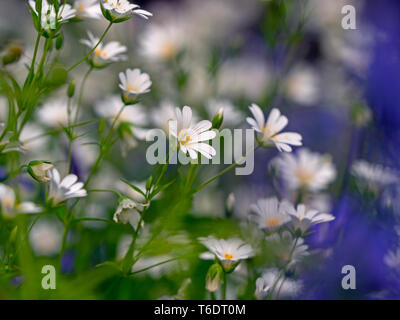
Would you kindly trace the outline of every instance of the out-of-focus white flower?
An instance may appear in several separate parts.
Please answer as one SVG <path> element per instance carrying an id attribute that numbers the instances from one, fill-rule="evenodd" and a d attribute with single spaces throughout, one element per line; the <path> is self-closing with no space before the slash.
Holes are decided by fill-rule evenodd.
<path id="1" fill-rule="evenodd" d="M 269 294 L 274 295 L 279 295 L 275 298 L 282 298 L 295 297 L 300 293 L 302 286 L 301 282 L 286 278 L 287 277 L 281 277 L 279 270 L 275 268 L 271 268 L 266 270 L 261 277 L 256 280 L 256 289 L 255 293 L 256 297 L 260 300 L 264 298 Z"/>
<path id="2" fill-rule="evenodd" d="M 112 41 L 104 45 L 101 41 L 99 44 L 91 55 L 90 60 L 91 64 L 95 67 L 101 68 L 107 65 L 112 62 L 126 60 L 125 56 L 121 54 L 127 51 L 127 47 L 122 45 L 116 41 Z M 95 47 L 99 40 L 99 38 L 93 36 L 92 32 L 88 32 L 89 39 L 83 39 L 79 42 L 87 46 L 91 49 Z"/>
<path id="3" fill-rule="evenodd" d="M 146 73 L 141 73 L 140 69 L 127 69 L 124 74 L 123 72 L 119 73 L 120 82 L 119 86 L 123 92 L 123 96 L 127 103 L 133 102 L 136 100 L 137 96 L 145 93 L 149 92 L 151 87 L 152 83 L 148 74 Z"/>
<path id="4" fill-rule="evenodd" d="M 176 120 L 176 114 L 175 112 L 176 106 L 172 103 L 168 101 L 162 101 L 155 111 L 156 112 L 151 112 L 151 114 L 152 122 L 159 128 L 163 130 L 168 136 L 169 134 L 169 120 Z"/>
<path id="5" fill-rule="evenodd" d="M 62 229 L 58 224 L 47 221 L 39 220 L 34 226 L 29 234 L 29 239 L 32 247 L 34 251 L 37 255 L 44 256 L 51 256 L 58 253 L 61 247 L 62 235 Z"/>
<path id="6" fill-rule="evenodd" d="M 185 29 L 181 26 L 175 23 L 171 23 L 162 26 L 153 25 L 149 26 L 140 36 L 140 51 L 143 56 L 154 61 L 166 61 L 177 56 L 182 49 L 185 38 Z"/>
<path id="7" fill-rule="evenodd" d="M 241 123 L 244 119 L 244 115 L 241 111 L 237 110 L 233 104 L 228 100 L 210 100 L 206 105 L 206 109 L 209 116 L 211 119 L 218 112 L 223 112 L 223 124 L 227 126 L 235 126 Z"/>
<path id="8" fill-rule="evenodd" d="M 72 198 L 83 197 L 87 197 L 87 191 L 83 188 L 84 184 L 81 182 L 77 182 L 78 178 L 75 174 L 70 174 L 65 177 L 61 180 L 60 175 L 57 169 L 53 168 L 52 170 L 49 170 L 48 175 L 50 179 L 50 184 L 49 188 L 48 199 L 55 205 Z"/>
<path id="9" fill-rule="evenodd" d="M 68 125 L 68 110 L 67 101 L 63 99 L 59 98 L 54 98 L 47 101 L 38 111 L 38 119 L 44 124 L 51 127 L 64 126 Z M 70 109 L 74 111 L 75 106 Z"/>
<path id="10" fill-rule="evenodd" d="M 252 204 L 250 207 L 251 213 L 254 214 L 249 217 L 252 220 L 257 223 L 258 227 L 261 229 L 265 229 L 269 231 L 275 231 L 284 225 L 289 222 L 290 219 L 286 212 L 283 210 L 285 202 L 280 202 L 276 197 L 267 198 L 259 199 L 256 204 Z"/>
<path id="11" fill-rule="evenodd" d="M 274 160 L 274 164 L 277 168 L 279 173 L 282 177 L 289 189 L 294 190 L 300 189 L 302 188 L 314 192 L 320 191 L 326 188 L 336 177 L 336 170 L 329 156 L 312 152 L 305 148 L 303 148 L 297 151 L 296 155 L 290 154 L 283 154 Z"/>
<path id="12" fill-rule="evenodd" d="M 177 138 L 180 149 L 184 154 L 189 153 L 190 158 L 195 159 L 198 157 L 197 152 L 201 153 L 201 154 L 210 160 L 216 153 L 215 148 L 204 142 L 215 138 L 216 132 L 210 130 L 212 126 L 211 122 L 207 120 L 203 120 L 192 126 L 192 110 L 189 106 L 184 106 L 182 111 L 178 108 L 175 109 L 176 117 L 176 122 L 174 119 L 169 121 L 171 135 Z"/>
<path id="13" fill-rule="evenodd" d="M 74 8 L 76 11 L 76 16 L 79 18 L 88 18 L 99 19 L 102 15 L 100 7 L 98 0 L 76 0 L 74 3 Z"/>
<path id="14" fill-rule="evenodd" d="M 45 31 L 49 32 L 57 29 L 58 23 L 62 23 L 67 21 L 75 17 L 76 10 L 71 7 L 71 5 L 67 4 L 60 6 L 59 12 L 57 14 L 54 5 L 50 5 L 47 0 L 42 0 L 41 21 L 41 26 Z M 29 5 L 34 12 L 37 16 L 39 15 L 36 9 L 36 1 L 32 0 L 29 0 Z"/>
<path id="15" fill-rule="evenodd" d="M 119 95 L 110 95 L 95 103 L 95 111 L 101 116 L 108 119 L 112 123 L 118 114 L 123 106 L 123 104 Z M 142 127 L 148 123 L 147 115 L 142 105 L 138 104 L 131 108 L 126 108 L 122 111 L 117 120 L 117 124 L 125 123 L 129 123 L 135 127 Z"/>
<path id="16" fill-rule="evenodd" d="M 141 16 L 142 18 L 147 19 L 153 14 L 149 12 L 140 8 L 140 6 L 136 4 L 132 4 L 127 0 L 101 0 L 101 7 L 103 14 L 107 20 L 111 21 L 115 23 L 121 22 L 126 20 L 135 15 Z"/>
<path id="17" fill-rule="evenodd" d="M 351 169 L 352 173 L 355 177 L 359 179 L 360 183 L 365 185 L 373 190 L 382 187 L 395 183 L 399 181 L 398 173 L 391 169 L 386 168 L 379 164 L 371 164 L 364 160 L 356 160 L 353 165 Z"/>
<path id="18" fill-rule="evenodd" d="M 400 247 L 395 251 L 390 251 L 384 256 L 384 260 L 385 264 L 397 271 L 400 271 Z"/>
<path id="19" fill-rule="evenodd" d="M 302 146 L 302 137 L 300 134 L 292 132 L 287 132 L 279 133 L 288 123 L 288 119 L 280 113 L 279 109 L 273 108 L 271 111 L 266 122 L 262 111 L 258 105 L 252 104 L 249 108 L 252 113 L 254 118 L 247 117 L 247 121 L 258 134 L 259 132 L 260 140 L 264 145 L 275 145 L 279 151 L 291 152 L 292 150 L 291 145 L 298 146 Z"/>
<path id="20" fill-rule="evenodd" d="M 321 213 L 316 210 L 308 208 L 303 204 L 298 204 L 297 209 L 291 204 L 285 201 L 284 209 L 291 218 L 291 223 L 292 227 L 296 230 L 300 230 L 304 233 L 313 225 L 334 220 L 336 218 L 332 215 L 327 213 Z"/>
<path id="21" fill-rule="evenodd" d="M 290 268 L 294 265 L 300 261 L 305 257 L 309 255 L 308 249 L 308 245 L 305 244 L 303 238 L 299 238 L 295 239 L 289 231 L 286 230 L 281 233 L 275 233 L 265 238 L 272 246 L 272 248 L 277 255 L 281 261 L 281 265 Z"/>
<path id="22" fill-rule="evenodd" d="M 28 122 L 23 128 L 20 135 L 20 140 L 24 149 L 25 150 L 29 151 L 34 152 L 41 150 L 46 144 L 48 137 L 44 136 L 41 136 L 45 133 L 42 127 L 36 124 Z"/>
<path id="23" fill-rule="evenodd" d="M 132 200 L 128 198 L 124 198 L 119 204 L 113 217 L 114 222 L 120 222 L 124 224 L 128 223 L 129 222 L 133 229 L 136 230 L 139 224 L 140 219 L 141 217 L 139 212 L 138 211 L 138 204 Z"/>
<path id="24" fill-rule="evenodd" d="M 270 74 L 269 69 L 263 60 L 252 58 L 236 58 L 225 62 L 218 71 L 217 78 L 218 93 L 222 96 L 232 97 L 242 96 L 249 100 L 257 101 L 264 95 L 270 82 Z"/>
<path id="25" fill-rule="evenodd" d="M 36 213 L 41 211 L 42 209 L 38 206 L 31 202 L 23 202 L 17 203 L 16 196 L 14 190 L 10 187 L 4 184 L 0 184 L 0 199 L 1 209 L 3 216 L 7 218 L 11 218 L 15 217 L 18 213 Z"/>
<path id="26" fill-rule="evenodd" d="M 292 100 L 297 103 L 308 106 L 316 103 L 319 97 L 319 80 L 317 75 L 315 71 L 311 67 L 305 66 L 297 66 L 290 72 L 286 80 L 285 85 L 285 91 L 287 96 Z"/>
<path id="27" fill-rule="evenodd" d="M 224 268 L 226 272 L 232 271 L 239 263 L 241 261 L 249 258 L 255 255 L 253 248 L 242 240 L 238 238 L 231 238 L 226 240 L 222 239 L 218 239 L 212 236 L 206 237 L 199 238 L 199 240 L 206 248 L 212 252 L 221 263 Z"/>

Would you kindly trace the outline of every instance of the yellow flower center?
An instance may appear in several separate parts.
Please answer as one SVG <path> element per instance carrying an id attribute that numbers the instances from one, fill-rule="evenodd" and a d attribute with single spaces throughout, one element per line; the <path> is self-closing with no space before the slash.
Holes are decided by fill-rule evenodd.
<path id="1" fill-rule="evenodd" d="M 85 9 L 85 7 L 83 5 L 79 5 L 77 9 L 80 11 L 84 11 Z"/>
<path id="2" fill-rule="evenodd" d="M 233 257 L 234 256 L 228 253 L 227 252 L 224 256 L 225 259 L 227 260 L 231 260 Z"/>
<path id="3" fill-rule="evenodd" d="M 181 131 L 178 137 L 180 144 L 184 146 L 188 144 L 192 141 L 192 139 L 189 134 L 185 131 Z"/>
<path id="4" fill-rule="evenodd" d="M 279 220 L 277 219 L 269 219 L 271 220 L 267 220 L 265 224 L 266 224 L 267 228 L 268 227 L 278 226 L 279 224 Z"/>
<path id="5" fill-rule="evenodd" d="M 3 199 L 3 202 L 4 206 L 9 207 L 13 206 L 13 201 L 10 199 L 7 198 Z"/>
<path id="6" fill-rule="evenodd" d="M 163 44 L 161 48 L 161 54 L 165 59 L 169 59 L 173 57 L 174 56 L 176 51 L 174 46 L 170 43 L 167 42 Z"/>
<path id="7" fill-rule="evenodd" d="M 95 50 L 95 55 L 98 56 L 102 56 L 100 57 L 107 58 L 108 56 L 108 54 L 104 51 L 98 48 Z"/>
<path id="8" fill-rule="evenodd" d="M 295 175 L 302 186 L 306 186 L 310 184 L 314 178 L 314 173 L 309 170 L 303 168 L 299 168 L 295 173 Z"/>
<path id="9" fill-rule="evenodd" d="M 129 92 L 131 92 L 135 93 L 139 91 L 138 88 L 137 88 L 133 86 L 129 86 L 125 89 Z"/>

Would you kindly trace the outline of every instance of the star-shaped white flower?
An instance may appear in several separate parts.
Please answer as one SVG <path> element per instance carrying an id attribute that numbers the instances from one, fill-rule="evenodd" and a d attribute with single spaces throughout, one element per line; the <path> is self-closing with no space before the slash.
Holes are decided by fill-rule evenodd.
<path id="1" fill-rule="evenodd" d="M 90 57 L 90 61 L 94 67 L 103 67 L 112 62 L 126 60 L 126 56 L 122 55 L 121 54 L 127 51 L 127 47 L 122 45 L 116 41 L 112 41 L 106 44 L 100 43 L 96 48 Z M 94 37 L 92 33 L 88 32 L 89 39 L 82 39 L 81 43 L 87 46 L 91 49 L 99 42 L 99 38 Z"/>
<path id="2" fill-rule="evenodd" d="M 259 135 L 261 142 L 266 145 L 275 145 L 279 151 L 291 152 L 292 150 L 291 145 L 296 146 L 302 146 L 302 137 L 300 134 L 293 132 L 286 132 L 280 133 L 284 127 L 288 124 L 288 119 L 280 113 L 279 109 L 273 108 L 271 111 L 266 122 L 262 111 L 258 105 L 252 104 L 249 108 L 252 113 L 254 118 L 247 117 L 247 121 L 252 127 Z"/>
<path id="3" fill-rule="evenodd" d="M 151 87 L 152 83 L 148 74 L 146 73 L 141 73 L 140 69 L 127 69 L 124 74 L 123 72 L 119 73 L 120 82 L 119 86 L 123 93 L 124 98 L 126 101 L 124 102 L 132 102 L 136 100 L 137 96 L 145 93 L 149 92 Z"/>
<path id="4" fill-rule="evenodd" d="M 309 151 L 310 150 L 304 148 L 297 151 L 297 154 L 283 154 L 273 162 L 289 189 L 294 190 L 301 188 L 303 188 L 313 192 L 320 191 L 326 188 L 336 177 L 336 171 L 329 156 L 323 155 Z"/>
<path id="5" fill-rule="evenodd" d="M 78 182 L 78 177 L 74 174 L 70 174 L 65 177 L 61 180 L 60 175 L 57 169 L 54 168 L 48 172 L 48 176 L 50 179 L 50 183 L 48 195 L 48 199 L 55 205 L 60 203 L 68 199 L 82 197 L 87 197 L 87 191 L 83 188 L 84 184 L 82 182 Z"/>
<path id="6" fill-rule="evenodd" d="M 76 0 L 74 3 L 74 8 L 76 11 L 76 16 L 79 18 L 88 18 L 99 19 L 102 15 L 100 7 L 98 0 Z"/>
<path id="7" fill-rule="evenodd" d="M 140 8 L 140 6 L 136 4 L 132 4 L 126 0 L 101 0 L 101 7 L 104 15 L 106 19 L 115 23 L 124 21 L 128 19 L 132 16 L 137 15 L 145 19 L 149 19 L 147 18 L 153 15 L 149 12 Z"/>
<path id="8" fill-rule="evenodd" d="M 285 202 L 284 209 L 291 218 L 291 223 L 292 227 L 296 230 L 300 230 L 304 233 L 313 225 L 325 222 L 329 222 L 335 219 L 333 215 L 326 213 L 322 213 L 317 210 L 312 209 L 308 208 L 303 204 L 298 204 L 296 209 L 291 203 Z"/>
<path id="9" fill-rule="evenodd" d="M 250 207 L 251 213 L 254 214 L 250 216 L 250 219 L 257 223 L 260 229 L 265 229 L 269 231 L 274 231 L 278 229 L 284 225 L 289 222 L 290 219 L 286 212 L 283 209 L 284 202 L 280 202 L 275 196 L 270 198 L 263 198 L 258 200 L 256 204 L 252 204 Z"/>
<path id="10" fill-rule="evenodd" d="M 53 30 L 57 29 L 58 25 L 56 24 L 65 22 L 75 17 L 76 13 L 76 10 L 72 8 L 69 4 L 62 5 L 59 10 L 58 17 L 55 9 L 54 5 L 50 5 L 47 0 L 42 0 L 41 21 L 41 26 L 45 31 L 49 32 Z M 29 0 L 29 5 L 34 12 L 37 16 L 39 15 L 36 9 L 36 1 L 33 0 Z"/>
<path id="11" fill-rule="evenodd" d="M 216 155 L 216 152 L 214 148 L 208 144 L 203 142 L 213 139 L 216 135 L 216 131 L 211 131 L 212 123 L 207 120 L 203 120 L 194 125 L 192 123 L 192 111 L 190 107 L 184 105 L 182 111 L 177 107 L 175 111 L 176 115 L 176 120 L 170 120 L 169 123 L 171 135 L 177 138 L 180 150 L 184 153 L 188 153 L 191 159 L 197 159 L 198 155 L 198 152 L 209 159 Z"/>
<path id="12" fill-rule="evenodd" d="M 16 197 L 14 190 L 10 187 L 4 184 L 0 184 L 0 203 L 2 212 L 4 217 L 11 218 L 15 217 L 18 213 L 39 213 L 42 209 L 38 206 L 32 202 L 26 201 L 28 202 L 22 202 L 18 203 Z"/>
<path id="13" fill-rule="evenodd" d="M 222 239 L 218 239 L 212 236 L 207 237 L 202 237 L 198 239 L 206 248 L 212 252 L 215 256 L 222 264 L 226 272 L 227 271 L 231 271 L 241 261 L 249 258 L 255 255 L 253 248 L 242 240 L 238 238 L 231 238 L 226 240 Z"/>
<path id="14" fill-rule="evenodd" d="M 128 198 L 124 198 L 119 204 L 113 217 L 114 222 L 120 222 L 124 224 L 128 223 L 129 222 L 131 226 L 132 226 L 135 231 L 137 227 L 138 227 L 141 216 L 137 209 L 138 209 L 138 204 L 132 200 Z"/>

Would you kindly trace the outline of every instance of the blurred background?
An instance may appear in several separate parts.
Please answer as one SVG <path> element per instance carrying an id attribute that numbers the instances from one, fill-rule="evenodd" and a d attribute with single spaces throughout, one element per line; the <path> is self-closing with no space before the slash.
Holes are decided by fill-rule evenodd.
<path id="1" fill-rule="evenodd" d="M 336 216 L 335 221 L 320 227 L 306 241 L 313 255 L 296 276 L 302 288 L 294 297 L 300 299 L 400 299 L 399 198 L 398 181 L 400 138 L 400 2 L 395 0 L 299 0 L 289 1 L 269 0 L 167 0 L 134 2 L 155 15 L 148 21 L 135 17 L 112 28 L 105 41 L 116 40 L 128 47 L 127 60 L 96 71 L 88 78 L 83 98 L 83 120 L 107 116 L 110 95 L 118 94 L 118 73 L 128 68 L 139 68 L 150 75 L 153 83 L 151 92 L 143 98 L 133 120 L 135 127 L 146 129 L 165 126 L 165 115 L 175 106 L 189 105 L 195 110 L 198 119 L 211 119 L 221 106 L 225 111 L 223 128 L 247 128 L 248 105 L 256 102 L 266 113 L 274 106 L 289 118 L 288 130 L 302 133 L 304 148 L 329 156 L 336 169 L 335 180 L 326 191 L 310 195 L 310 201 Z M 174 261 L 129 278 L 114 274 L 112 268 L 105 270 L 93 268 L 98 264 L 119 259 L 127 249 L 130 237 L 129 226 L 94 222 L 78 224 L 69 235 L 67 250 L 62 259 L 62 274 L 59 278 L 59 289 L 51 294 L 36 287 L 42 264 L 56 262 L 61 240 L 60 224 L 55 215 L 44 217 L 32 230 L 30 241 L 31 248 L 20 262 L 22 270 L 13 270 L 0 278 L 0 298 L 152 299 L 178 297 L 190 299 L 210 298 L 205 289 L 205 276 L 211 263 L 197 258 L 204 249 L 196 243 L 197 237 L 212 234 L 222 237 L 239 235 L 250 242 L 256 237 L 247 223 L 250 204 L 260 197 L 291 197 L 271 163 L 279 155 L 276 150 L 263 149 L 256 152 L 254 173 L 249 176 L 235 176 L 232 171 L 178 207 L 171 206 L 179 195 L 174 187 L 164 192 L 151 205 L 139 243 L 145 250 L 144 257 L 133 267 L 137 270 L 186 253 L 187 258 Z M 31 140 L 66 121 L 65 80 L 55 84 L 53 90 L 38 103 L 38 111 L 22 132 L 25 150 L 21 162 L 37 159 L 48 159 L 63 169 L 68 144 L 63 132 Z M 131 190 L 118 179 L 123 178 L 142 188 L 154 168 L 146 162 L 145 154 L 148 144 L 137 135 L 121 127 L 119 141 L 104 162 L 92 185 L 99 189 L 116 189 L 137 198 L 140 194 Z M 0 46 L 3 51 L 12 43 L 22 47 L 22 59 L 6 68 L 21 82 L 27 75 L 26 65 L 32 57 L 35 34 L 26 0 L 0 1 Z M 78 41 L 87 38 L 87 30 L 99 37 L 108 24 L 103 17 L 71 22 L 63 26 L 64 45 L 62 50 L 56 53 L 59 64 L 69 66 L 85 54 L 87 48 Z M 94 142 L 97 130 L 95 125 L 82 131 L 82 136 L 73 147 L 72 171 L 84 180 L 98 154 Z M 115 195 L 91 194 L 81 215 L 111 219 L 116 207 Z M 228 298 L 254 299 L 255 275 L 240 267 L 233 275 Z M 43 192 L 27 175 L 20 175 L 17 182 L 28 199 L 43 199 Z M 353 265 L 357 272 L 357 289 L 344 291 L 341 287 L 343 265 Z M 343 30 L 342 7 L 351 4 L 356 10 L 356 30 Z M 5 220 L 0 220 L 0 252 L 4 252 L 11 228 Z M 220 166 L 201 166 L 197 179 L 199 183 L 214 175 Z M 368 161 L 371 171 L 355 174 L 353 169 L 358 160 Z M 7 121 L 7 100 L 0 94 L 0 122 Z M 79 82 L 89 67 L 83 64 L 68 77 Z M 268 250 L 251 261 L 256 268 L 263 266 L 269 258 Z M 7 176 L 6 158 L 0 158 L 0 179 Z M 395 178 L 389 184 L 381 180 L 382 171 Z M 231 193 L 235 199 L 233 207 L 226 204 Z M 177 168 L 169 168 L 167 175 L 174 177 Z M 156 234 L 155 238 L 147 248 L 147 240 Z M 359 182 L 368 179 L 367 187 Z"/>

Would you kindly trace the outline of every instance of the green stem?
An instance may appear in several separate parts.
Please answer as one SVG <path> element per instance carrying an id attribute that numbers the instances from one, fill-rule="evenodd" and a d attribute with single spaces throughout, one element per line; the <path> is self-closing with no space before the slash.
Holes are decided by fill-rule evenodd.
<path id="1" fill-rule="evenodd" d="M 99 155 L 96 160 L 94 165 L 92 167 L 87 180 L 85 183 L 84 188 L 86 188 L 89 184 L 95 173 L 102 159 L 105 154 L 104 146 L 106 146 L 113 132 L 113 130 L 116 124 L 126 105 L 123 105 L 118 113 L 115 118 L 107 135 L 105 139 L 104 140 L 103 146 L 101 146 Z"/>
<path id="2" fill-rule="evenodd" d="M 79 112 L 82 104 L 83 93 L 86 82 L 89 76 L 93 69 L 92 65 L 85 74 L 83 78 L 81 83 L 79 95 L 77 104 L 77 108 L 76 110 L 74 119 L 73 124 L 77 122 L 79 116 Z"/>
<path id="3" fill-rule="evenodd" d="M 226 272 L 224 272 L 222 287 L 222 300 L 226 300 L 226 296 L 227 282 L 227 276 Z"/>
<path id="4" fill-rule="evenodd" d="M 181 259 L 183 257 L 175 257 L 155 264 L 139 270 L 132 272 L 129 273 L 129 276 L 134 275 L 138 273 L 146 271 L 150 269 L 167 263 Z"/>
<path id="5" fill-rule="evenodd" d="M 28 77 L 32 74 L 34 73 L 34 68 L 36 60 L 38 49 L 40 42 L 40 37 L 41 39 L 40 33 L 38 33 L 35 44 L 34 51 L 31 64 L 29 73 Z"/>
<path id="6" fill-rule="evenodd" d="M 193 188 L 192 193 L 195 193 L 199 191 L 209 184 L 214 181 L 227 172 L 231 170 L 241 163 L 247 156 L 246 154 L 246 156 L 242 156 L 238 161 L 236 161 L 230 165 L 226 168 L 221 171 L 216 175 L 203 183 L 194 189 Z M 257 145 L 252 151 L 249 152 L 253 152 L 256 150 L 260 147 L 260 145 Z"/>
<path id="7" fill-rule="evenodd" d="M 89 57 L 95 50 L 102 41 L 107 33 L 111 27 L 113 23 L 114 22 L 110 22 L 106 29 L 103 33 L 96 45 L 80 60 L 77 62 L 66 71 L 69 72 L 79 65 Z"/>
<path id="8" fill-rule="evenodd" d="M 285 274 L 290 263 L 294 252 L 296 248 L 299 238 L 300 237 L 296 237 L 294 243 L 294 244 L 289 254 L 288 262 L 286 264 L 284 268 L 281 272 L 275 283 L 272 290 L 276 287 L 277 284 L 281 277 Z M 278 300 L 281 289 L 285 280 L 285 277 L 283 277 L 282 281 L 279 286 L 278 290 L 275 296 L 276 300 L 277 298 Z"/>

